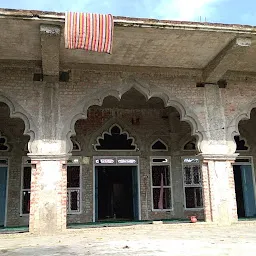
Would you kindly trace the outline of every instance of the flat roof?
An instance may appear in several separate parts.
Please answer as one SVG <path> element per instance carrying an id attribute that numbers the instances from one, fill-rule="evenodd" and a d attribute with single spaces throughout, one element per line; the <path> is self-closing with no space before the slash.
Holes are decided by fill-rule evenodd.
<path id="1" fill-rule="evenodd" d="M 143 18 L 138 18 L 119 16 L 114 16 L 114 22 L 115 26 L 123 26 L 146 27 L 156 27 L 170 29 L 176 29 L 203 30 L 212 31 L 216 30 L 229 32 L 242 33 L 256 33 L 256 26 L 233 24 L 212 23 L 208 22 L 197 22 L 183 21 L 167 20 L 163 20 Z M 46 11 L 32 10 L 10 9 L 0 8 L 0 18 L 23 19 L 34 19 L 49 20 L 63 22 L 65 21 L 65 12 L 56 12 Z"/>
<path id="2" fill-rule="evenodd" d="M 85 69 L 110 70 L 138 72 L 165 72 L 187 77 L 194 77 L 198 81 L 215 81 L 224 77 L 232 79 L 236 77 L 251 77 L 256 78 L 256 26 L 199 22 L 175 21 L 137 18 L 114 16 L 114 25 L 113 50 L 112 54 L 102 54 L 78 49 L 74 50 L 66 49 L 64 43 L 64 34 L 65 12 L 50 12 L 31 10 L 0 9 L 0 66 L 40 67 L 42 62 L 42 53 L 40 29 L 41 24 L 48 24 L 60 26 L 61 32 L 59 54 L 59 61 L 61 70 L 72 69 Z"/>

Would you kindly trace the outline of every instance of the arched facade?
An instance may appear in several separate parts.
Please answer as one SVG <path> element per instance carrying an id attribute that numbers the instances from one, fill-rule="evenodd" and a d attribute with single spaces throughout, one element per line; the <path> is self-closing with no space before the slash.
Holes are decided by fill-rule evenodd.
<path id="1" fill-rule="evenodd" d="M 253 53 L 250 47 L 251 30 L 240 27 L 230 29 L 226 26 L 204 25 L 198 29 L 198 24 L 185 24 L 167 23 L 164 27 L 175 28 L 167 31 L 157 20 L 146 29 L 130 20 L 121 22 L 124 26 L 113 55 L 103 55 L 62 49 L 63 21 L 60 16 L 43 18 L 44 14 L 39 16 L 42 26 L 35 26 L 35 18 L 17 21 L 17 14 L 2 20 L 10 35 L 20 29 L 32 35 L 25 38 L 24 44 L 13 48 L 17 44 L 12 37 L 0 41 L 0 48 L 6 50 L 0 61 L 0 102 L 4 102 L 10 110 L 10 119 L 20 118 L 22 129 L 15 128 L 13 123 L 2 122 L 1 134 L 6 137 L 10 147 L 8 151 L 0 151 L 3 158 L 9 157 L 12 200 L 7 205 L 7 226 L 19 226 L 30 225 L 30 231 L 36 233 L 52 233 L 65 230 L 67 223 L 85 223 L 98 220 L 103 217 L 110 219 L 120 218 L 123 213 L 104 208 L 103 202 L 107 200 L 107 189 L 99 192 L 98 185 L 108 179 L 116 191 L 126 190 L 129 195 L 137 195 L 129 201 L 130 207 L 127 211 L 131 215 L 124 218 L 148 220 L 186 218 L 192 214 L 208 222 L 227 223 L 237 221 L 237 208 L 234 173 L 234 166 L 249 166 L 254 170 L 256 155 L 256 144 L 253 133 L 256 90 L 255 84 L 254 63 L 248 59 L 252 54 L 245 54 L 246 60 L 235 65 L 236 51 Z M 114 147 L 104 146 L 106 150 L 94 150 L 100 146 L 101 134 L 108 134 L 113 124 L 121 126 L 115 132 L 129 142 L 133 150 L 110 150 Z M 234 137 L 240 134 L 248 142 L 248 149 L 237 152 Z M 171 36 L 175 46 L 171 51 L 160 41 L 156 44 L 151 41 L 161 40 L 164 33 Z M 199 38 L 205 38 L 203 47 L 197 47 Z M 152 150 L 156 141 L 165 142 L 157 146 L 158 150 Z M 135 37 L 146 46 L 132 42 Z M 180 33 L 187 35 L 188 40 L 183 40 Z M 251 174 L 250 183 L 255 182 L 255 177 Z M 238 29 L 243 38 L 236 38 Z M 97 207 L 103 207 L 101 213 L 97 212 Z M 104 196 L 98 200 L 96 195 L 100 194 Z M 30 42 L 42 42 L 32 46 Z M 127 39 L 127 44 L 123 50 L 123 44 Z M 246 45 L 245 51 L 238 50 Z M 112 143 L 108 137 L 106 144 Z M 184 146 L 192 141 L 184 151 Z M 120 175 L 122 170 L 127 176 Z M 13 131 L 19 135 L 12 136 Z"/>
<path id="2" fill-rule="evenodd" d="M 0 226 L 21 225 L 27 224 L 27 220 L 20 220 L 20 207 L 22 207 L 23 199 L 20 187 L 20 183 L 17 179 L 21 174 L 22 163 L 21 159 L 27 154 L 24 150 L 29 141 L 32 141 L 34 137 L 34 128 L 32 119 L 21 106 L 12 99 L 1 94 L 0 97 L 0 120 L 1 118 L 0 127 L 0 166 L 0 184 L 1 190 L 0 209 L 1 207 L 0 216 Z"/>
<path id="3" fill-rule="evenodd" d="M 80 155 L 87 156 L 88 162 L 81 167 L 83 175 L 82 180 L 85 187 L 80 199 L 81 205 L 86 205 L 84 210 L 78 215 L 68 214 L 68 222 L 72 223 L 79 219 L 79 222 L 96 221 L 107 218 L 122 218 L 121 212 L 110 210 L 106 210 L 101 204 L 102 190 L 106 189 L 101 183 L 108 178 L 102 178 L 103 173 L 108 174 L 111 179 L 119 179 L 121 185 L 123 181 L 121 175 L 129 172 L 129 168 L 134 168 L 132 182 L 129 186 L 135 190 L 132 194 L 137 194 L 137 199 L 133 199 L 133 214 L 128 217 L 135 220 L 156 219 L 185 218 L 196 211 L 201 220 L 204 215 L 201 203 L 196 204 L 194 195 L 191 191 L 198 191 L 202 201 L 202 182 L 190 184 L 190 188 L 185 188 L 183 182 L 184 168 L 192 168 L 192 164 L 187 167 L 183 161 L 188 157 L 196 157 L 197 151 L 191 152 L 187 156 L 179 142 L 182 137 L 189 138 L 194 135 L 199 139 L 203 137 L 200 131 L 200 124 L 196 116 L 182 101 L 168 95 L 166 91 L 153 86 L 146 88 L 136 84 L 136 86 L 128 86 L 123 89 L 98 91 L 92 95 L 88 95 L 71 111 L 73 116 L 64 118 L 70 121 L 71 126 L 67 125 L 64 129 L 69 129 L 66 136 L 76 135 L 82 143 L 82 151 L 77 154 L 73 152 L 73 158 Z M 124 136 L 124 140 L 131 140 L 130 147 L 117 149 L 111 143 L 111 136 L 115 127 L 118 129 L 117 133 Z M 164 181 L 163 210 L 158 202 L 160 182 L 159 178 L 163 173 L 168 179 Z M 152 149 L 152 145 L 158 141 L 166 147 L 156 150 Z M 104 144 L 104 149 L 101 143 L 105 140 L 107 135 L 110 148 Z M 104 202 L 110 200 L 108 204 L 112 205 L 114 199 L 104 198 Z M 122 164 L 134 160 L 134 164 L 125 164 L 122 168 Z M 194 163 L 193 168 L 199 167 L 200 163 Z M 113 180 L 109 180 L 109 185 L 114 185 Z M 180 186 L 174 187 L 175 182 L 179 182 Z M 111 191 L 104 191 L 104 196 Z M 113 172 L 114 177 L 111 176 L 111 167 Z M 115 173 L 115 168 L 119 168 L 119 171 Z M 196 175 L 191 170 L 191 176 Z M 124 182 L 122 186 L 128 186 Z M 124 179 L 129 180 L 128 176 Z M 104 165 L 106 161 L 110 162 Z"/>
<path id="4" fill-rule="evenodd" d="M 204 132 L 197 116 L 188 106 L 184 101 L 173 96 L 169 94 L 168 90 L 145 84 L 142 87 L 137 81 L 132 80 L 133 84 L 117 88 L 116 90 L 112 89 L 99 90 L 90 95 L 87 95 L 76 104 L 64 119 L 66 120 L 65 125 L 63 131 L 63 136 L 66 134 L 68 140 L 71 136 L 75 135 L 75 131 L 74 127 L 77 120 L 87 118 L 87 111 L 89 107 L 94 105 L 101 106 L 105 98 L 109 96 L 113 96 L 120 101 L 122 97 L 122 95 L 129 91 L 132 88 L 136 89 L 139 92 L 148 100 L 153 97 L 159 98 L 164 102 L 164 106 L 167 107 L 171 106 L 175 108 L 179 112 L 181 121 L 185 121 L 189 123 L 192 129 L 192 135 L 198 136 L 200 142 L 203 138 Z"/>

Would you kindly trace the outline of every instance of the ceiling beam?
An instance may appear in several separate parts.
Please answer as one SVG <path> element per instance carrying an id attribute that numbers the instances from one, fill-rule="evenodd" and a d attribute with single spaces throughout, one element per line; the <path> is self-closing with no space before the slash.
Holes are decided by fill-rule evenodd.
<path id="1" fill-rule="evenodd" d="M 247 46 L 248 48 L 251 44 L 251 39 L 249 38 L 235 38 L 230 42 L 217 54 L 215 58 L 210 61 L 204 69 L 202 75 L 202 81 L 205 83 L 216 83 L 220 80 L 221 80 L 225 73 L 229 70 L 234 68 L 239 60 L 240 56 L 242 56 L 247 50 Z"/>
<path id="2" fill-rule="evenodd" d="M 59 79 L 60 54 L 60 26 L 44 24 L 41 24 L 40 27 L 41 42 L 42 64 L 42 68 L 44 79 L 45 80 L 58 81 Z"/>

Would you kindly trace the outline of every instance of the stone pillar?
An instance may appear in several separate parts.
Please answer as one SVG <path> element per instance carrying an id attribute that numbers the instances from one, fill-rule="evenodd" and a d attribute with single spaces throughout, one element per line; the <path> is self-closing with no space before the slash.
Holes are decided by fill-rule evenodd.
<path id="1" fill-rule="evenodd" d="M 225 224 L 229 224 L 238 220 L 237 215 L 236 199 L 235 190 L 233 171 L 232 162 L 234 162 L 236 155 L 217 156 L 218 155 L 202 155 L 203 159 L 202 164 L 203 196 L 204 204 L 205 221 L 208 222 L 220 223 Z"/>
<path id="2" fill-rule="evenodd" d="M 32 162 L 31 193 L 29 228 L 30 232 L 40 234 L 52 234 L 66 230 L 66 210 L 67 188 L 67 183 L 66 162 L 70 154 L 72 147 L 72 143 L 68 139 L 69 136 L 63 130 L 67 121 L 64 118 L 63 107 L 59 82 L 60 64 L 60 46 L 61 30 L 59 26 L 48 24 L 40 24 L 40 31 L 43 80 L 38 88 L 38 93 L 40 93 L 40 97 L 38 101 L 39 109 L 36 122 L 37 126 L 34 133 L 34 138 L 29 143 L 29 156 Z"/>
<path id="3" fill-rule="evenodd" d="M 31 194 L 29 229 L 31 233 L 40 234 L 52 234 L 66 230 L 66 203 L 67 191 L 66 162 L 69 156 L 70 156 L 71 146 L 67 141 L 67 136 L 62 134 L 62 128 L 64 124 L 61 113 L 59 91 L 59 84 L 56 82 L 45 82 L 42 87 L 41 100 L 38 102 L 40 109 L 38 116 L 38 128 L 35 133 L 35 137 L 33 141 L 29 143 L 29 149 L 30 153 L 28 155 L 31 159 L 32 163 Z"/>
<path id="4" fill-rule="evenodd" d="M 227 133 L 225 111 L 221 91 L 226 89 L 220 89 L 217 84 L 206 84 L 204 92 L 205 110 L 205 119 L 203 124 L 204 132 L 204 139 L 198 144 L 201 151 L 202 161 L 203 194 L 204 202 L 205 219 L 207 222 L 224 223 L 228 224 L 237 221 L 236 199 L 232 163 L 238 155 L 235 154 L 236 148 L 235 140 L 227 139 L 233 137 Z"/>
<path id="5" fill-rule="evenodd" d="M 31 191 L 30 213 L 29 226 L 29 230 L 31 233 L 42 234 L 52 234 L 66 230 L 66 211 L 67 189 L 67 179 L 66 160 L 58 156 L 52 157 L 51 159 L 43 158 L 32 159 Z"/>
<path id="6" fill-rule="evenodd" d="M 226 90 L 224 89 L 220 89 L 217 84 L 206 84 L 204 90 L 205 120 L 202 119 L 203 131 L 204 136 L 203 141 L 200 142 L 199 147 L 203 154 L 212 155 L 228 155 L 233 154 L 236 150 L 236 145 L 233 140 L 227 140 L 232 136 L 227 136 L 227 131 L 225 113 L 221 90 Z"/>

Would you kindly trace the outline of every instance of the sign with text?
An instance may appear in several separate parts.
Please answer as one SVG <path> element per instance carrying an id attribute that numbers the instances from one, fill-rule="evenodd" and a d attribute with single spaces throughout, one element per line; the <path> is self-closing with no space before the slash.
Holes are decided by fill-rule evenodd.
<path id="1" fill-rule="evenodd" d="M 104 157 L 94 157 L 94 164 L 97 165 L 138 165 L 138 157 L 108 157 L 102 156 Z"/>

